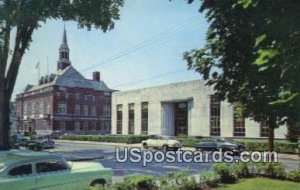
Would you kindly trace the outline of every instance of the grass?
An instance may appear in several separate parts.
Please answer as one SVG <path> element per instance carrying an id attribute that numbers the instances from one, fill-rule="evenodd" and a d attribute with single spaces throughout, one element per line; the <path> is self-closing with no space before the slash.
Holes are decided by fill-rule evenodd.
<path id="1" fill-rule="evenodd" d="M 225 185 L 222 187 L 218 188 L 218 190 L 299 190 L 300 188 L 300 183 L 291 182 L 287 181 L 283 181 L 270 179 L 264 178 L 251 178 L 253 179 L 248 179 L 242 180 L 239 182 L 235 184 L 231 185 Z"/>

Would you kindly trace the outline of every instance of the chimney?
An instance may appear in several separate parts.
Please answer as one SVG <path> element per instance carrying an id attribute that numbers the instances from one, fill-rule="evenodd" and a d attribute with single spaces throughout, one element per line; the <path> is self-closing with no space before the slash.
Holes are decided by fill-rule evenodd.
<path id="1" fill-rule="evenodd" d="M 96 71 L 94 72 L 93 73 L 93 81 L 97 81 L 100 82 L 100 72 Z"/>

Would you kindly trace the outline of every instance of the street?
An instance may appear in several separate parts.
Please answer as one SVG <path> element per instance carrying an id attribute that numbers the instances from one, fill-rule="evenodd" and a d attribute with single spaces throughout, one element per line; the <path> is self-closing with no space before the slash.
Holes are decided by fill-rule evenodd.
<path id="1" fill-rule="evenodd" d="M 115 147 L 106 145 L 85 144 L 81 143 L 71 142 L 56 142 L 56 147 L 47 151 L 62 153 L 65 157 L 70 159 L 95 158 L 100 162 L 106 167 L 113 169 L 113 181 L 118 181 L 122 179 L 126 176 L 131 175 L 147 174 L 157 176 L 163 175 L 170 172 L 180 172 L 184 171 L 190 174 L 197 174 L 201 171 L 209 170 L 213 163 L 165 163 L 167 162 L 159 163 L 153 162 L 148 164 L 146 168 L 140 163 L 134 163 L 130 162 L 122 163 L 118 163 L 115 158 Z M 299 167 L 299 161 L 287 160 L 279 160 L 284 164 L 288 170 L 293 169 Z M 121 157 L 123 154 L 121 152 Z"/>

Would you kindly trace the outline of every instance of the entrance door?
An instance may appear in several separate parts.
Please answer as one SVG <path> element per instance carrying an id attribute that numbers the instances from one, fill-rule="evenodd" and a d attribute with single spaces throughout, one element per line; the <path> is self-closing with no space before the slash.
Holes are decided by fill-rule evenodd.
<path id="1" fill-rule="evenodd" d="M 186 102 L 183 102 L 179 103 L 175 103 L 175 134 L 176 136 L 181 135 L 188 135 L 188 103 Z"/>

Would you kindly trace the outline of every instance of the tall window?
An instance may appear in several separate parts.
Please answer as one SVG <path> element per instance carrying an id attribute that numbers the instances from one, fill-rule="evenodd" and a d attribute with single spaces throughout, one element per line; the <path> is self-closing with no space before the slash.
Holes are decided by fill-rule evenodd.
<path id="1" fill-rule="evenodd" d="M 28 115 L 28 110 L 29 112 L 28 107 L 29 107 L 27 103 L 24 103 L 23 112 L 25 117 L 26 116 Z"/>
<path id="2" fill-rule="evenodd" d="M 91 116 L 96 116 L 96 107 L 97 106 L 93 105 L 91 107 Z"/>
<path id="3" fill-rule="evenodd" d="M 233 114 L 234 120 L 234 131 L 233 135 L 236 136 L 245 136 L 245 118 L 241 115 L 242 114 L 238 112 L 236 108 L 234 108 L 234 116 Z"/>
<path id="4" fill-rule="evenodd" d="M 44 114 L 45 113 L 44 110 L 44 103 L 42 102 L 40 102 L 39 107 L 39 112 L 40 114 Z"/>
<path id="5" fill-rule="evenodd" d="M 59 130 L 61 131 L 65 131 L 66 127 L 66 123 L 62 121 L 60 122 L 59 123 Z"/>
<path id="6" fill-rule="evenodd" d="M 83 114 L 84 116 L 88 116 L 88 106 L 87 105 L 83 105 Z"/>
<path id="7" fill-rule="evenodd" d="M 122 134 L 122 105 L 117 105 L 117 132 L 116 130 L 117 134 Z"/>
<path id="8" fill-rule="evenodd" d="M 80 105 L 75 105 L 75 115 L 80 115 L 81 111 L 80 109 Z"/>
<path id="9" fill-rule="evenodd" d="M 65 103 L 58 103 L 58 114 L 66 114 L 67 112 L 67 107 Z"/>
<path id="10" fill-rule="evenodd" d="M 76 121 L 75 124 L 75 131 L 80 131 L 80 122 Z"/>
<path id="11" fill-rule="evenodd" d="M 148 134 L 148 102 L 142 102 L 141 109 L 141 132 L 145 134 Z"/>
<path id="12" fill-rule="evenodd" d="M 108 116 L 109 118 L 111 110 L 110 109 L 110 98 L 108 97 L 104 97 L 103 110 L 103 116 Z"/>
<path id="13" fill-rule="evenodd" d="M 129 104 L 128 111 L 128 119 L 129 117 L 128 124 L 128 134 L 134 134 L 134 104 L 132 103 L 133 104 Z"/>
<path id="14" fill-rule="evenodd" d="M 263 137 L 268 137 L 269 129 L 269 127 L 266 121 L 262 121 L 260 124 L 260 136 Z"/>
<path id="15" fill-rule="evenodd" d="M 83 125 L 83 129 L 84 131 L 88 131 L 89 130 L 89 126 L 88 122 L 84 122 Z"/>
<path id="16" fill-rule="evenodd" d="M 220 102 L 216 97 L 212 96 L 211 96 L 210 101 L 210 135 L 213 136 L 220 136 Z"/>

